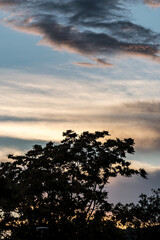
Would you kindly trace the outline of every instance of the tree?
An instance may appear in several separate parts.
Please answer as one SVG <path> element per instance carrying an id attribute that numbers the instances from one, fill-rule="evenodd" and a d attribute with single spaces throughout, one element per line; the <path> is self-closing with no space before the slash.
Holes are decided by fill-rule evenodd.
<path id="1" fill-rule="evenodd" d="M 160 232 L 160 189 L 156 189 L 158 190 L 152 190 L 152 195 L 150 196 L 145 195 L 147 194 L 142 194 L 139 196 L 139 200 L 137 204 L 133 204 L 133 203 L 122 205 L 124 204 L 118 203 L 113 210 L 114 217 L 115 217 L 117 222 L 127 228 L 126 232 L 129 239 L 138 240 L 151 240 L 149 239 L 159 240 Z"/>
<path id="2" fill-rule="evenodd" d="M 0 201 L 0 207 L 2 210 L 0 226 L 1 229 L 11 231 L 11 237 L 8 239 L 28 239 L 30 232 L 33 235 L 36 226 L 48 226 L 52 232 L 50 233 L 55 239 L 62 234 L 67 239 L 72 239 L 72 233 L 74 239 L 82 234 L 86 226 L 93 220 L 101 221 L 106 216 L 106 212 L 111 211 L 112 205 L 107 202 L 107 185 L 111 177 L 115 177 L 119 174 L 123 176 L 129 177 L 136 174 L 146 178 L 146 173 L 144 169 L 135 170 L 130 167 L 130 162 L 125 160 L 127 154 L 134 154 L 134 142 L 131 138 L 122 140 L 118 139 L 109 139 L 109 134 L 107 131 L 91 133 L 85 132 L 78 136 L 74 131 L 69 130 L 63 133 L 64 139 L 59 145 L 52 142 L 48 142 L 45 147 L 36 145 L 24 155 L 20 156 L 9 155 L 10 162 L 1 163 L 0 168 L 0 176 L 12 185 L 12 189 L 14 189 L 14 193 L 11 198 L 4 201 Z"/>
<path id="3" fill-rule="evenodd" d="M 113 211 L 115 217 L 116 215 L 116 220 L 123 225 L 135 227 L 148 227 L 153 226 L 160 225 L 160 189 L 156 189 L 158 190 L 152 190 L 153 195 L 149 196 L 145 195 L 147 194 L 142 194 L 139 196 L 139 200 L 137 204 L 132 203 L 123 205 L 124 204 L 118 203 L 115 207 Z"/>

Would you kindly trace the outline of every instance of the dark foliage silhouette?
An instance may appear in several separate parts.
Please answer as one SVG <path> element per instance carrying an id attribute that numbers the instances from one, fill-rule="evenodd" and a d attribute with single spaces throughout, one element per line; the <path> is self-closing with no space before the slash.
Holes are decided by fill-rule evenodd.
<path id="1" fill-rule="evenodd" d="M 127 226 L 128 228 L 126 232 L 129 239 L 146 240 L 151 240 L 149 239 L 159 240 L 160 232 L 160 189 L 156 189 L 158 190 L 152 190 L 152 195 L 150 196 L 145 195 L 147 194 L 141 194 L 139 198 L 139 200 L 137 204 L 132 203 L 123 205 L 124 204 L 118 203 L 112 211 L 114 216 L 114 220 L 120 224 L 124 226 Z"/>
<path id="2" fill-rule="evenodd" d="M 17 240 L 20 239 L 36 239 L 37 234 L 36 229 L 37 226 L 46 226 L 49 228 L 48 235 L 48 239 L 97 239 L 98 234 L 103 239 L 124 239 L 123 231 L 116 228 L 114 221 L 106 220 L 106 213 L 112 211 L 112 206 L 107 200 L 107 185 L 111 177 L 115 177 L 119 174 L 123 176 L 129 177 L 136 174 L 146 178 L 146 172 L 142 169 L 137 170 L 130 168 L 130 163 L 125 160 L 127 154 L 134 154 L 134 142 L 131 138 L 122 140 L 118 139 L 110 139 L 107 131 L 91 133 L 85 132 L 78 136 L 74 131 L 69 130 L 63 133 L 64 139 L 59 145 L 49 141 L 44 148 L 40 145 L 36 145 L 24 155 L 20 156 L 9 155 L 10 162 L 1 163 L 0 170 L 1 182 L 5 181 L 7 189 L 11 189 L 7 193 L 9 197 L 4 197 L 0 199 L 1 216 L 0 227 L 3 231 L 9 230 L 12 235 L 4 238 Z"/>
<path id="3" fill-rule="evenodd" d="M 149 196 L 145 195 L 147 194 L 141 194 L 139 198 L 139 200 L 137 204 L 132 203 L 124 205 L 120 203 L 118 203 L 115 207 L 113 211 L 114 215 L 114 218 L 116 215 L 116 220 L 121 222 L 120 223 L 123 225 L 138 227 L 147 227 L 160 224 L 160 189 L 156 190 L 152 190 L 153 195 Z"/>

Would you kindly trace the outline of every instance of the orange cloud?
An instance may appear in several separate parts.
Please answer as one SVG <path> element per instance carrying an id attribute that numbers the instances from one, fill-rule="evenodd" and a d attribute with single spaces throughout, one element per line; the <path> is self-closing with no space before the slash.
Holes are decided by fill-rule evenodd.
<path id="1" fill-rule="evenodd" d="M 78 62 L 74 63 L 75 65 L 83 67 L 92 68 L 105 68 L 112 67 L 113 65 L 105 61 L 105 59 L 93 58 L 92 60 L 96 62 L 97 63 L 82 62 Z"/>
<path id="2" fill-rule="evenodd" d="M 157 8 L 160 7 L 160 0 L 144 0 L 145 3 L 150 6 L 153 7 Z"/>

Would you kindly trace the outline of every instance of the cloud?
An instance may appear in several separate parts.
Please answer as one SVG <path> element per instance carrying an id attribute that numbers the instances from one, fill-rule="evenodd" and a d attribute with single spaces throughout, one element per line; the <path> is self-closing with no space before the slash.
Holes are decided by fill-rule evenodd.
<path id="1" fill-rule="evenodd" d="M 135 111 L 146 113 L 144 112 L 151 113 L 160 113 L 160 102 L 158 101 L 145 102 L 143 101 L 137 101 L 133 103 L 127 103 L 124 105 L 125 109 L 126 107 L 128 111 L 130 111 L 137 110 Z"/>
<path id="2" fill-rule="evenodd" d="M 126 156 L 130 159 L 136 159 L 133 162 L 135 167 L 151 168 L 151 172 L 155 172 L 154 166 L 159 166 L 160 126 L 159 128 L 160 117 L 160 99 L 159 95 L 160 89 L 159 81 L 138 80 L 132 80 L 112 81 L 112 79 L 106 77 L 95 80 L 94 76 L 88 80 L 76 79 L 57 78 L 47 75 L 29 74 L 29 73 L 10 70 L 4 71 L 0 70 L 1 79 L 0 80 L 0 98 L 1 102 L 0 109 L 0 156 L 6 156 L 6 154 L 13 153 L 19 150 L 29 149 L 36 143 L 42 144 L 46 141 L 52 140 L 56 142 L 62 140 L 62 132 L 68 129 L 72 129 L 79 133 L 87 130 L 91 132 L 98 130 L 108 130 L 112 137 L 127 138 L 132 137 L 135 141 L 135 155 L 131 156 Z M 143 189 L 142 188 L 136 193 L 137 197 Z M 131 189 L 132 185 L 127 185 L 126 189 Z M 122 197 L 128 193 L 123 194 L 121 181 Z M 137 162 L 143 161 L 144 165 Z M 126 183 L 131 179 L 125 179 Z M 151 165 L 146 165 L 147 161 Z M 154 185 L 149 185 L 151 189 Z M 137 101 L 135 99 L 144 99 Z M 149 183 L 146 180 L 144 184 Z"/>
<path id="3" fill-rule="evenodd" d="M 96 68 L 99 66 L 97 65 L 92 63 L 82 62 L 75 62 L 74 64 L 81 67 L 92 68 Z"/>
<path id="4" fill-rule="evenodd" d="M 144 2 L 148 5 L 152 7 L 160 7 L 160 0 L 144 0 Z"/>
<path id="5" fill-rule="evenodd" d="M 105 57 L 113 57 L 117 55 L 137 55 L 143 57 L 147 57 L 153 60 L 159 61 L 159 45 L 160 35 L 155 33 L 150 30 L 131 22 L 128 17 L 127 8 L 123 0 L 115 0 L 111 1 L 103 0 L 98 1 L 94 0 L 64 0 L 60 2 L 56 0 L 48 1 L 32 1 L 34 0 L 26 1 L 17 0 L 11 1 L 8 0 L 4 6 L 4 1 L 0 0 L 0 6 L 2 6 L 7 10 L 12 13 L 11 17 L 1 20 L 13 28 L 32 34 L 39 34 L 42 38 L 41 44 L 46 45 L 58 50 L 65 50 L 87 56 L 91 61 L 95 60 L 95 64 L 83 63 L 78 63 L 78 65 L 87 67 L 104 66 L 110 66 L 111 64 L 102 60 Z M 147 5 L 150 1 L 146 1 Z"/>
<path id="6" fill-rule="evenodd" d="M 95 80 L 94 76 L 86 82 L 81 79 L 62 79 L 47 75 L 42 75 L 30 74 L 23 72 L 8 70 L 7 74 L 2 70 L 0 71 L 1 79 L 0 98 L 1 102 L 0 111 L 0 134 L 4 137 L 12 137 L 39 140 L 60 140 L 64 130 L 71 129 L 80 132 L 87 130 L 92 132 L 96 130 L 108 130 L 113 137 L 125 138 L 130 137 L 135 138 L 136 150 L 147 151 L 155 151 L 159 150 L 160 142 L 160 129 L 159 125 L 160 119 L 160 100 L 159 96 L 160 88 L 159 81 L 132 80 L 112 81 L 112 79 L 106 77 Z M 140 99 L 138 102 L 134 99 Z"/>
<path id="7" fill-rule="evenodd" d="M 97 62 L 96 63 L 84 62 L 78 62 L 74 63 L 75 65 L 83 67 L 92 68 L 100 68 L 98 67 L 102 68 L 106 68 L 114 66 L 113 65 L 105 61 L 107 60 L 103 59 L 97 58 L 98 59 L 94 58 L 93 61 Z"/>
<path id="8" fill-rule="evenodd" d="M 0 3 L 1 8 L 2 7 L 6 6 L 10 6 L 19 4 L 23 1 L 19 0 L 1 0 Z"/>
<path id="9" fill-rule="evenodd" d="M 0 144 L 1 148 L 13 148 L 13 149 L 18 147 L 19 149 L 20 151 L 20 149 L 23 150 L 27 149 L 29 145 L 32 146 L 36 144 L 44 144 L 47 142 L 41 141 L 37 141 L 37 140 L 35 141 L 31 139 L 25 140 L 27 139 L 20 138 L 16 138 L 4 137 L 0 137 Z"/>
<path id="10" fill-rule="evenodd" d="M 142 168 L 146 170 L 150 177 L 150 175 L 154 175 L 158 172 L 156 171 L 160 171 L 160 162 L 158 167 L 157 165 L 155 166 L 154 166 L 150 163 L 143 162 L 137 161 L 133 160 L 135 161 L 131 161 L 132 165 L 133 168 L 136 169 Z"/>
<path id="11" fill-rule="evenodd" d="M 101 66 L 103 67 L 112 67 L 113 65 L 109 63 L 104 59 L 100 58 L 94 58 L 96 59 L 92 59 L 97 62 L 97 64 L 103 65 Z"/>

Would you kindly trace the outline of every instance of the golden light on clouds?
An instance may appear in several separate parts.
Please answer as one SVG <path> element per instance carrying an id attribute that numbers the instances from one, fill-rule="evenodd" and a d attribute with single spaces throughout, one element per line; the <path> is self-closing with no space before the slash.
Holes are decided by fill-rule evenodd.
<path id="1" fill-rule="evenodd" d="M 160 87 L 157 81 L 152 82 L 146 81 L 138 81 L 134 80 L 113 82 L 109 79 L 101 79 L 100 81 L 86 82 L 79 80 L 74 81 L 55 78 L 51 76 L 47 75 L 42 76 L 37 74 L 32 75 L 24 72 L 13 71 L 12 76 L 8 73 L 8 75 L 1 71 L 1 75 L 3 80 L 3 84 L 0 90 L 1 101 L 0 112 L 0 128 L 1 136 L 13 137 L 25 139 L 49 140 L 60 141 L 62 138 L 62 132 L 68 129 L 72 129 L 80 133 L 83 131 L 107 130 L 111 133 L 112 137 L 131 137 L 135 139 L 136 147 L 141 148 L 150 148 L 157 147 L 159 140 L 159 135 L 157 122 L 160 120 L 160 107 L 159 95 Z M 145 100 L 133 101 L 134 98 L 140 99 L 141 95 Z M 150 89 L 154 86 L 154 90 L 150 95 Z M 119 95 L 117 99 L 117 91 Z"/>

